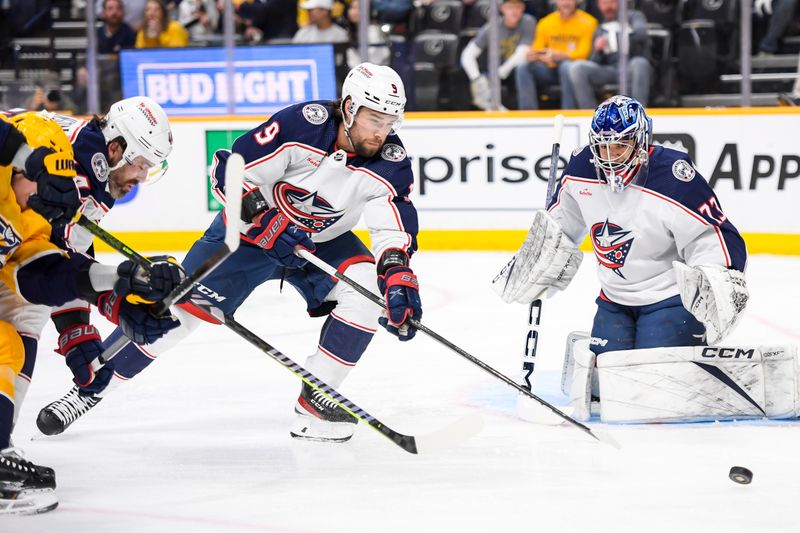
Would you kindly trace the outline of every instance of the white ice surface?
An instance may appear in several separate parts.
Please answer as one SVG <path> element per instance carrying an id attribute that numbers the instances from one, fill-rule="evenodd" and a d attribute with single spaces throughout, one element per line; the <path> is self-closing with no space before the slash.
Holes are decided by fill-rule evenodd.
<path id="1" fill-rule="evenodd" d="M 60 508 L 42 516 L 0 519 L 1 533 L 252 532 L 296 533 L 315 532 L 641 532 L 800 532 L 800 423 L 775 422 L 603 427 L 623 445 L 620 451 L 598 443 L 575 428 L 538 426 L 515 417 L 516 392 L 424 335 L 403 344 L 381 331 L 341 389 L 351 400 L 399 432 L 417 435 L 443 426 L 464 414 L 481 412 L 486 423 L 482 433 L 445 452 L 427 456 L 408 454 L 363 424 L 349 443 L 337 445 L 298 442 L 287 435 L 300 380 L 223 327 L 206 326 L 106 399 L 62 436 L 34 438 L 37 410 L 68 390 L 71 379 L 62 358 L 50 352 L 56 337 L 49 326 L 41 343 L 38 365 L 14 439 L 30 460 L 56 468 Z M 525 336 L 526 308 L 502 304 L 487 285 L 509 256 L 505 253 L 418 253 L 413 264 L 421 282 L 426 325 L 516 380 Z M 729 343 L 799 343 L 800 259 L 762 256 L 750 258 L 748 277 L 752 298 L 744 319 Z M 538 365 L 540 392 L 556 403 L 564 403 L 557 386 L 565 335 L 572 330 L 590 328 L 598 286 L 589 256 L 572 287 L 545 303 Z M 258 289 L 237 313 L 237 319 L 301 364 L 314 349 L 322 319 L 307 319 L 301 299 L 288 286 L 281 295 L 276 281 Z M 736 485 L 726 476 L 732 465 L 746 466 L 755 473 L 751 486 Z"/>

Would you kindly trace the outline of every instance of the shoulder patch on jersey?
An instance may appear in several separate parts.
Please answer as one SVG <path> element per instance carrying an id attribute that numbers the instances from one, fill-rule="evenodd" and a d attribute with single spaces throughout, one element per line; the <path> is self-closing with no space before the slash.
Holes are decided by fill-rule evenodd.
<path id="1" fill-rule="evenodd" d="M 406 157 L 406 153 L 405 149 L 401 146 L 393 143 L 388 143 L 383 146 L 381 153 L 381 157 L 387 161 L 398 162 L 404 160 Z"/>
<path id="2" fill-rule="evenodd" d="M 303 107 L 302 112 L 307 121 L 315 125 L 320 125 L 327 121 L 328 117 L 328 111 L 323 105 L 317 104 L 308 104 Z"/>
<path id="3" fill-rule="evenodd" d="M 108 174 L 109 170 L 108 163 L 103 153 L 97 152 L 92 156 L 91 161 L 92 170 L 93 170 L 96 177 L 100 182 L 106 182 L 108 178 Z"/>
<path id="4" fill-rule="evenodd" d="M 674 177 L 682 181 L 687 182 L 691 181 L 696 175 L 696 171 L 688 161 L 682 159 L 678 159 L 673 163 L 672 168 L 672 172 Z"/>
<path id="5" fill-rule="evenodd" d="M 5 261 L 8 257 L 15 249 L 15 248 L 21 244 L 21 239 L 15 232 L 12 226 L 8 224 L 0 217 L 0 266 L 4 265 Z"/>

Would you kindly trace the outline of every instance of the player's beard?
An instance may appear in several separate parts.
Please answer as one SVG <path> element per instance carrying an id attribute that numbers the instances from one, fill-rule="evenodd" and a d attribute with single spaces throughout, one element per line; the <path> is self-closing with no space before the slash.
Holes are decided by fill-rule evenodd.
<path id="1" fill-rule="evenodd" d="M 369 144 L 364 140 L 360 140 L 358 141 L 354 140 L 353 142 L 355 151 L 357 154 L 365 158 L 370 158 L 376 155 L 380 149 L 382 145 Z"/>
<path id="2" fill-rule="evenodd" d="M 126 180 L 121 170 L 109 172 L 108 185 L 109 195 L 116 200 L 121 198 L 128 194 L 128 184 L 131 190 L 134 186 L 138 184 L 137 180 L 133 179 Z"/>

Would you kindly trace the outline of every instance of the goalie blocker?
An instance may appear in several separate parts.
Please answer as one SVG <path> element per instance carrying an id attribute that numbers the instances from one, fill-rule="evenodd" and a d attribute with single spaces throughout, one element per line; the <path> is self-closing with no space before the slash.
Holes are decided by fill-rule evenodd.
<path id="1" fill-rule="evenodd" d="M 709 346 L 655 348 L 606 352 L 597 357 L 589 348 L 590 339 L 580 339 L 573 344 L 571 364 L 564 364 L 563 388 L 568 392 L 576 420 L 587 420 L 592 412 L 592 392 L 599 393 L 599 412 L 601 421 L 611 423 L 657 423 L 764 418 L 783 419 L 800 417 L 800 362 L 796 346 L 743 346 L 733 347 Z"/>

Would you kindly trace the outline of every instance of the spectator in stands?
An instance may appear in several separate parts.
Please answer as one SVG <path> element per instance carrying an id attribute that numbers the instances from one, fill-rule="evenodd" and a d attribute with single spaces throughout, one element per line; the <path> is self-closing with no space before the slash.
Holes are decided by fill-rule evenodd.
<path id="1" fill-rule="evenodd" d="M 523 0 L 504 0 L 500 7 L 502 22 L 498 29 L 500 58 L 501 62 L 498 74 L 502 80 L 507 80 L 516 67 L 525 62 L 527 52 L 530 48 L 534 38 L 536 27 L 536 19 L 530 15 L 524 13 L 525 9 L 525 4 Z M 489 79 L 479 68 L 478 58 L 488 49 L 489 29 L 488 21 L 480 29 L 476 35 L 467 45 L 462 52 L 460 60 L 463 69 L 469 78 L 473 104 L 477 107 L 485 110 L 489 109 L 490 103 Z"/>
<path id="2" fill-rule="evenodd" d="M 125 8 L 122 0 L 104 0 L 103 5 L 103 11 L 101 17 L 104 23 L 102 27 L 97 28 L 97 52 L 100 54 L 118 54 L 121 49 L 132 48 L 136 45 L 136 33 L 124 20 Z"/>
<path id="3" fill-rule="evenodd" d="M 571 61 L 588 58 L 592 47 L 592 37 L 598 24 L 597 20 L 587 13 L 577 8 L 577 0 L 556 0 L 557 10 L 541 19 L 537 24 L 535 37 L 532 47 L 527 51 L 526 58 L 527 62 L 515 69 L 518 104 L 519 109 L 538 109 L 539 105 L 537 87 L 559 84 L 561 88 L 561 103 L 563 108 L 574 108 L 574 100 L 568 78 L 568 69 Z"/>
<path id="4" fill-rule="evenodd" d="M 619 0 L 598 0 L 597 4 L 601 14 L 603 22 L 594 34 L 592 52 L 589 60 L 575 60 L 569 67 L 569 78 L 575 101 L 576 107 L 580 109 L 594 109 L 598 103 L 595 92 L 604 85 L 617 82 L 619 71 L 618 67 L 619 53 L 622 36 L 618 19 Z M 630 10 L 628 14 L 629 55 L 628 72 L 630 79 L 630 95 L 644 106 L 648 106 L 652 69 L 649 59 L 650 55 L 650 41 L 647 31 L 647 20 L 640 11 Z"/>
<path id="5" fill-rule="evenodd" d="M 165 5 L 162 0 L 147 0 L 145 6 L 143 24 L 137 35 L 136 48 L 155 48 L 184 47 L 188 45 L 189 35 L 186 29 L 178 22 L 170 19 Z"/>
<path id="6" fill-rule="evenodd" d="M 298 30 L 297 19 L 297 0 L 251 0 L 253 1 L 240 3 L 237 8 L 237 14 L 244 26 L 244 36 L 247 41 L 256 42 L 264 41 L 268 42 L 273 40 L 290 41 Z"/>
<path id="7" fill-rule="evenodd" d="M 308 11 L 309 23 L 298 30 L 293 37 L 292 41 L 295 43 L 341 43 L 349 41 L 349 36 L 346 30 L 333 22 L 331 11 L 333 6 L 332 0 L 305 0 L 298 5 Z"/>
<path id="8" fill-rule="evenodd" d="M 389 66 L 391 59 L 391 50 L 389 37 L 374 20 L 371 21 L 367 32 L 369 45 L 368 50 L 368 57 L 365 59 L 360 56 L 359 45 L 359 29 L 360 13 L 359 0 L 351 0 L 347 10 L 347 19 L 350 37 L 351 46 L 347 49 L 347 55 L 346 59 L 348 68 L 352 69 L 357 65 L 365 61 L 378 65 Z"/>
<path id="9" fill-rule="evenodd" d="M 35 82 L 35 89 L 33 94 L 26 105 L 27 110 L 38 111 L 44 110 L 54 112 L 60 112 L 75 113 L 77 109 L 75 102 L 65 93 L 60 89 L 59 76 L 57 72 L 48 72 L 40 79 Z"/>
<path id="10" fill-rule="evenodd" d="M 779 105 L 790 106 L 800 106 L 800 55 L 798 58 L 797 76 L 791 93 L 783 93 L 778 96 Z"/>
<path id="11" fill-rule="evenodd" d="M 124 22 L 127 24 L 136 32 L 141 29 L 145 6 L 147 0 L 124 0 Z M 73 0 L 73 17 L 78 18 L 85 18 L 85 3 L 75 0 Z M 95 10 L 96 16 L 102 18 L 104 9 L 104 0 L 96 0 L 95 5 Z"/>
<path id="12" fill-rule="evenodd" d="M 797 4 L 797 0 L 755 0 L 754 9 L 754 13 L 760 17 L 765 17 L 769 16 L 766 35 L 761 40 L 759 46 L 759 50 L 761 54 L 775 54 L 779 51 L 780 41 L 786 32 L 792 22 Z"/>
<path id="13" fill-rule="evenodd" d="M 211 37 L 215 35 L 219 19 L 219 13 L 216 0 L 182 0 L 177 7 L 178 17 L 177 15 L 178 22 L 188 30 L 191 41 L 207 41 Z"/>

